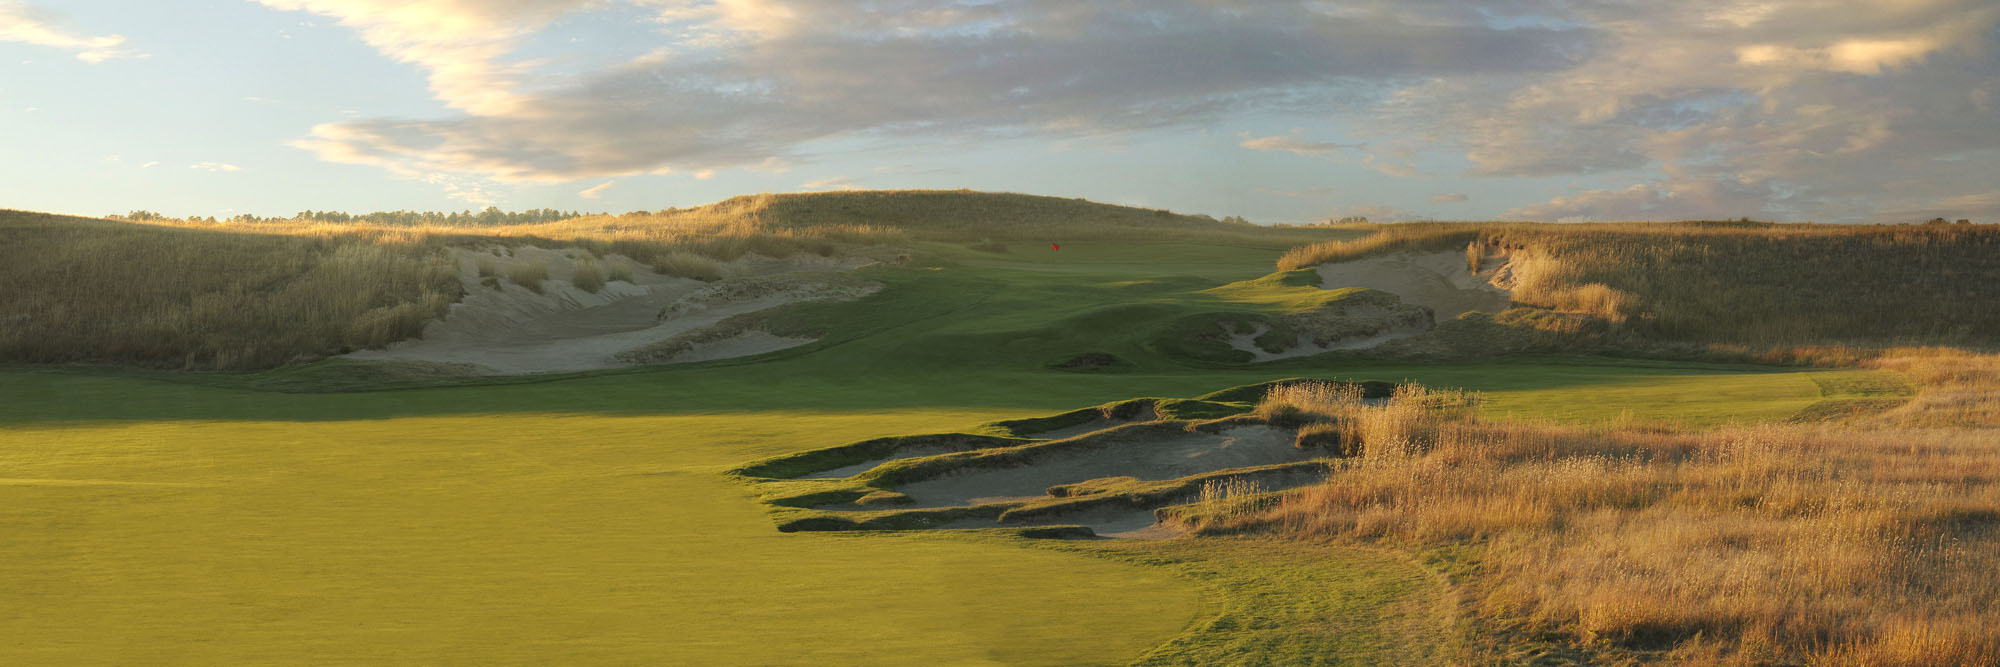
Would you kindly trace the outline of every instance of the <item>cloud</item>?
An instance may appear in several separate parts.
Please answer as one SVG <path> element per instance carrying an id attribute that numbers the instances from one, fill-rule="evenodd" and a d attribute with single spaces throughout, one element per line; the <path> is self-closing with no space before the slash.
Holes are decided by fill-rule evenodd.
<path id="1" fill-rule="evenodd" d="M 78 59 L 95 64 L 109 59 L 145 57 L 142 52 L 125 47 L 126 39 L 120 35 L 93 36 L 74 33 L 63 29 L 52 13 L 38 9 L 17 0 L 0 0 L 0 41 L 10 41 L 74 51 Z"/>
<path id="2" fill-rule="evenodd" d="M 1305 141 L 1292 136 L 1281 135 L 1252 138 L 1245 134 L 1239 147 L 1262 151 L 1280 151 L 1309 156 L 1323 156 L 1344 148 L 1352 148 L 1356 146 L 1343 144 Z"/>
<path id="3" fill-rule="evenodd" d="M 1575 193 L 1566 205 L 1594 210 L 1681 212 L 1693 217 L 1743 209 L 1775 217 L 1829 221 L 1866 221 L 1990 187 L 1970 174 L 2000 171 L 2000 114 L 1992 110 L 2000 90 L 2000 5 L 1981 0 L 1886 3 L 1863 0 L 1781 0 L 1750 5 L 1719 0 L 1660 3 L 1563 3 L 1552 0 L 1526 0 L 1515 9 L 1601 30 L 1605 36 L 1591 55 L 1570 68 L 1502 76 L 1444 75 L 1400 87 L 1384 97 L 1358 131 L 1371 136 L 1407 137 L 1463 155 L 1469 177 L 1539 177 L 1581 174 L 1629 174 L 1637 181 L 1656 171 L 1643 195 L 1616 190 Z"/>
<path id="4" fill-rule="evenodd" d="M 240 171 L 241 167 L 232 164 L 216 162 L 199 162 L 189 165 L 189 168 L 199 170 L 214 172 L 233 172 Z"/>
<path id="5" fill-rule="evenodd" d="M 731 167 L 772 171 L 813 161 L 816 145 L 896 147 L 991 139 L 1069 140 L 1264 118 L 1318 119 L 1368 143 L 1349 145 L 1291 135 L 1241 137 L 1243 148 L 1321 157 L 1401 177 L 1438 177 L 1433 165 L 1462 164 L 1458 178 L 1545 178 L 1584 175 L 1647 186 L 1642 197 L 1617 188 L 1573 193 L 1540 209 L 1569 216 L 1632 212 L 1707 214 L 1748 208 L 1775 217 L 1836 221 L 1877 219 L 1992 189 L 1984 174 L 2000 172 L 2000 10 L 1991 0 L 1812 0 L 1633 2 L 1384 0 L 1159 0 L 1137 10 L 1125 3 L 1024 0 L 942 3 L 907 0 L 258 0 L 266 5 L 330 17 L 389 58 L 418 67 L 447 112 L 430 117 L 354 118 L 313 127 L 294 143 L 325 160 L 375 166 L 412 179 L 441 174 L 506 182 L 562 182 L 678 170 L 696 174 Z M 653 41 L 606 40 L 624 51 L 558 60 L 536 41 L 559 22 L 571 30 L 595 20 L 628 22 L 635 12 L 655 18 Z"/>
<path id="6" fill-rule="evenodd" d="M 802 184 L 799 188 L 809 191 L 832 190 L 855 190 L 860 188 L 848 177 L 831 177 L 807 182 Z"/>
<path id="7" fill-rule="evenodd" d="M 1591 190 L 1554 198 L 1545 203 L 1515 208 L 1502 214 L 1501 219 L 1566 222 L 1595 221 L 1636 221 L 1751 218 L 1766 219 L 1784 216 L 1782 208 L 1773 204 L 1774 194 L 1767 185 L 1709 178 L 1683 176 L 1656 183 L 1642 183 L 1615 190 Z"/>
<path id="8" fill-rule="evenodd" d="M 160 164 L 159 161 L 149 161 L 141 165 L 141 168 L 149 168 L 157 166 Z"/>
<path id="9" fill-rule="evenodd" d="M 1533 27 L 1498 28 L 1473 20 L 1446 22 L 1388 13 L 1356 14 L 1327 10 L 1314 3 L 1252 3 L 1215 0 L 1150 2 L 1143 13 L 1112 4 L 1018 0 L 945 4 L 907 0 L 728 0 L 709 3 L 651 0 L 664 36 L 616 65 L 551 75 L 518 54 L 530 37 L 559 18 L 617 4 L 582 0 L 260 0 L 267 5 L 328 15 L 392 58 L 425 68 L 432 93 L 458 114 L 434 119 L 363 119 L 317 126 L 297 144 L 330 161 L 374 165 L 400 174 L 471 173 L 507 182 L 555 182 L 653 172 L 662 168 L 698 170 L 804 158 L 811 143 L 846 138 L 913 143 L 949 138 L 1085 136 L 1203 122 L 1250 108 L 1320 110 L 1347 106 L 1382 82 L 1446 74 L 1517 73 L 1572 67 L 1591 31 Z"/>
<path id="10" fill-rule="evenodd" d="M 1430 201 L 1439 204 L 1446 204 L 1463 203 L 1470 199 L 1469 195 L 1460 193 L 1443 193 L 1432 196 Z"/>
<path id="11" fill-rule="evenodd" d="M 603 193 L 615 185 L 617 181 L 607 181 L 598 185 L 583 190 L 578 193 L 580 197 L 588 199 L 597 199 L 601 197 Z"/>

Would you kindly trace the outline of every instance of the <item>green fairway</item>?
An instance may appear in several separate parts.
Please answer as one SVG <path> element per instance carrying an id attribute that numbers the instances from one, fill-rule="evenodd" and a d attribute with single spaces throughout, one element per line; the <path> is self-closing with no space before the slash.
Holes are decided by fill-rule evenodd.
<path id="1" fill-rule="evenodd" d="M 301 425 L 269 422 L 184 422 L 0 431 L 0 580 L 5 580 L 0 663 L 232 663 L 374 661 L 479 663 L 596 661 L 695 664 L 1060 664 L 1125 662 L 1184 629 L 1204 607 L 1193 584 L 1170 573 L 1077 554 L 923 535 L 889 538 L 777 534 L 744 494 L 711 471 L 742 456 L 729 442 L 822 444 L 879 430 L 939 428 L 957 419 L 929 411 L 767 419 L 570 417 L 539 415 L 373 420 Z"/>
<path id="2" fill-rule="evenodd" d="M 1088 244 L 987 256 L 954 247 L 937 251 L 960 260 L 931 268 L 866 270 L 890 288 L 860 303 L 800 305 L 772 323 L 824 332 L 822 342 L 757 359 L 571 376 L 356 393 L 300 393 L 354 386 L 369 368 L 341 361 L 249 375 L 90 374 L 13 370 L 0 373 L 0 664 L 409 661 L 422 663 L 981 664 L 1212 663 L 1226 655 L 1283 662 L 1305 655 L 1356 662 L 1435 659 L 1451 623 L 1439 588 L 1423 568 L 1377 554 L 1202 542 L 1048 544 L 996 534 L 782 534 L 723 470 L 757 458 L 881 436 L 953 430 L 1139 396 L 1185 396 L 1292 375 L 1416 382 L 1481 390 L 1488 417 L 1592 422 L 1632 417 L 1702 425 L 1787 418 L 1871 379 L 1867 374 L 1584 358 L 1539 358 L 1447 365 L 1302 359 L 1256 368 L 1193 364 L 1164 355 L 1150 342 L 1166 321 L 1210 309 L 1272 309 L 1304 294 L 1273 281 L 1216 288 L 1264 275 L 1276 249 L 1163 246 Z M 1049 369 L 1049 362 L 1095 350 L 1130 361 L 1122 373 L 1078 373 Z"/>

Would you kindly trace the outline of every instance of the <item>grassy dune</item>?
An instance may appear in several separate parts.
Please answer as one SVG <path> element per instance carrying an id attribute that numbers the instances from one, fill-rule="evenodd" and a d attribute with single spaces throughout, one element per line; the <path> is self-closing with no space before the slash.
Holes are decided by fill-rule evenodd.
<path id="1" fill-rule="evenodd" d="M 460 295 L 455 267 L 433 254 L 359 233 L 306 233 L 284 236 L 155 226 L 0 210 L 0 360 L 37 363 L 110 362 L 192 369 L 269 367 L 382 344 L 416 334 Z"/>
<path id="2" fill-rule="evenodd" d="M 1919 351 L 1896 354 L 1876 363 L 1913 371 L 1925 397 L 1888 413 L 1852 417 L 1844 423 L 1736 426 L 1704 431 L 1645 425 L 1497 422 L 1473 418 L 1460 394 L 1409 387 L 1387 405 L 1371 405 L 1331 388 L 1303 385 L 1274 390 L 1259 411 L 1322 424 L 1356 454 L 1325 483 L 1257 512 L 1217 510 L 1190 521 L 1213 533 L 1270 532 L 1305 541 L 1384 545 L 1424 554 L 1456 554 L 1470 562 L 1459 574 L 1477 627 L 1479 661 L 1516 661 L 1540 651 L 1572 652 L 1587 663 L 1649 658 L 1700 664 L 1991 664 L 2000 660 L 2000 587 L 1987 566 L 1999 557 L 2000 455 L 1994 449 L 2000 393 L 1995 358 Z"/>
<path id="3" fill-rule="evenodd" d="M 390 224 L 319 216 L 303 220 L 258 219 L 224 223 L 151 217 L 133 223 L 0 210 L 0 362 L 105 363 L 198 370 L 266 369 L 413 337 L 460 296 L 445 248 L 499 243 L 579 248 L 597 255 L 621 254 L 664 273 L 712 281 L 725 275 L 721 263 L 752 254 L 780 257 L 801 253 L 828 255 L 868 250 L 885 257 L 921 238 L 969 242 L 992 238 L 1066 242 L 1094 238 L 1176 238 L 1277 248 L 1350 234 L 1320 230 L 1274 230 L 1241 223 L 1058 198 L 971 192 L 898 191 L 751 196 L 688 209 L 579 217 L 523 224 Z M 505 277 L 533 289 L 547 277 L 530 271 Z"/>
<path id="4" fill-rule="evenodd" d="M 1762 347 L 1829 344 L 1888 345 L 1931 344 L 1992 346 L 2000 341 L 2000 310 L 1981 306 L 2000 301 L 2000 225 L 1865 226 L 1746 223 L 1624 223 L 1620 224 L 1414 223 L 1372 226 L 1376 233 L 1360 239 L 1325 242 L 1294 248 L 1277 265 L 1289 269 L 1401 250 L 1461 250 L 1470 245 L 1510 255 L 1517 284 L 1513 296 L 1520 305 L 1588 313 L 1621 323 L 1648 337 Z"/>

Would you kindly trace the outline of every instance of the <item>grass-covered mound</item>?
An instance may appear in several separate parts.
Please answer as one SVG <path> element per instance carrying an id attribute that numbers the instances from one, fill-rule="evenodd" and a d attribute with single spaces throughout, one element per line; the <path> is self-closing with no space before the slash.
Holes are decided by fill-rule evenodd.
<path id="1" fill-rule="evenodd" d="M 1374 231 L 1359 239 L 1323 242 L 1294 248 L 1279 261 L 1279 268 L 1291 269 L 1403 251 L 1464 251 L 1471 266 L 1500 257 L 1510 264 L 1515 305 L 1589 315 L 1649 339 L 1764 347 L 1831 344 L 1876 345 L 1939 344 L 1981 346 L 2000 345 L 2000 310 L 1987 305 L 2000 302 L 2000 225 L 1820 225 L 1739 222 L 1576 224 L 1510 223 L 1415 223 L 1343 228 Z M 1518 323 L 1526 329 L 1551 330 L 1540 321 Z"/>
<path id="2" fill-rule="evenodd" d="M 41 363 L 104 362 L 187 369 L 264 368 L 382 344 L 414 335 L 460 296 L 456 267 L 431 249 L 375 240 L 362 234 L 262 234 L 129 223 L 0 210 L 0 361 Z"/>
<path id="3" fill-rule="evenodd" d="M 1277 230 L 1231 221 L 1049 197 L 964 191 L 905 191 L 743 196 L 703 207 L 612 215 L 511 219 L 473 216 L 345 216 L 311 211 L 295 219 L 172 219 L 149 215 L 138 221 L 115 221 L 0 210 L 0 363 L 102 363 L 197 370 L 271 368 L 409 338 L 445 311 L 462 293 L 447 248 L 531 245 L 602 257 L 618 255 L 665 275 L 715 280 L 731 275 L 728 263 L 747 258 L 852 254 L 891 259 L 919 240 L 1029 239 L 1038 243 L 1117 238 L 1149 243 L 1165 238 L 1277 248 L 1352 234 L 1325 230 Z M 617 277 L 590 261 L 577 273 L 578 287 L 593 291 Z M 528 267 L 489 279 L 537 288 L 548 277 Z"/>

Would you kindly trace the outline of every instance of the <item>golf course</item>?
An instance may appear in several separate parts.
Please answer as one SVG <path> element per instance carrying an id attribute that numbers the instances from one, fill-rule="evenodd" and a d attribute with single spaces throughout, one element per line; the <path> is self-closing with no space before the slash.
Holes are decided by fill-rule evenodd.
<path id="1" fill-rule="evenodd" d="M 842 516 L 782 501 L 804 489 L 865 489 L 847 481 L 745 473 L 757 464 L 892 436 L 965 433 L 1008 447 L 1070 442 L 1071 432 L 1030 439 L 1005 424 L 1152 397 L 1157 413 L 1125 421 L 1223 418 L 1255 409 L 1269 382 L 1293 378 L 1446 388 L 1472 397 L 1464 419 L 1554 429 L 1642 429 L 1694 433 L 1808 422 L 1907 402 L 1921 382 L 1884 367 L 1773 365 L 1726 359 L 1551 350 L 1440 359 L 1339 350 L 1252 363 L 1231 357 L 1219 334 L 1239 320 L 1272 323 L 1378 292 L 1337 289 L 1275 269 L 1291 240 L 1148 238 L 1092 238 L 997 245 L 915 239 L 876 259 L 814 269 L 871 285 L 863 294 L 803 300 L 718 320 L 730 335 L 750 328 L 806 342 L 735 356 L 564 372 L 484 373 L 446 364 L 348 355 L 247 370 L 185 370 L 149 364 L 22 363 L 0 370 L 0 664 L 1006 664 L 1402 664 L 1491 660 L 1514 649 L 1472 595 L 1495 533 L 1469 539 L 1314 537 L 1195 520 L 1129 540 L 1037 529 L 1071 520 L 779 529 L 800 516 Z M 1654 643 L 1542 635 L 1526 644 L 1655 651 Z M 1158 504 L 1253 516 L 1220 500 L 1161 496 Z M 1252 490 L 1264 508 L 1303 486 Z M 1389 233 L 1337 228 L 1320 234 L 1336 242 Z"/>

